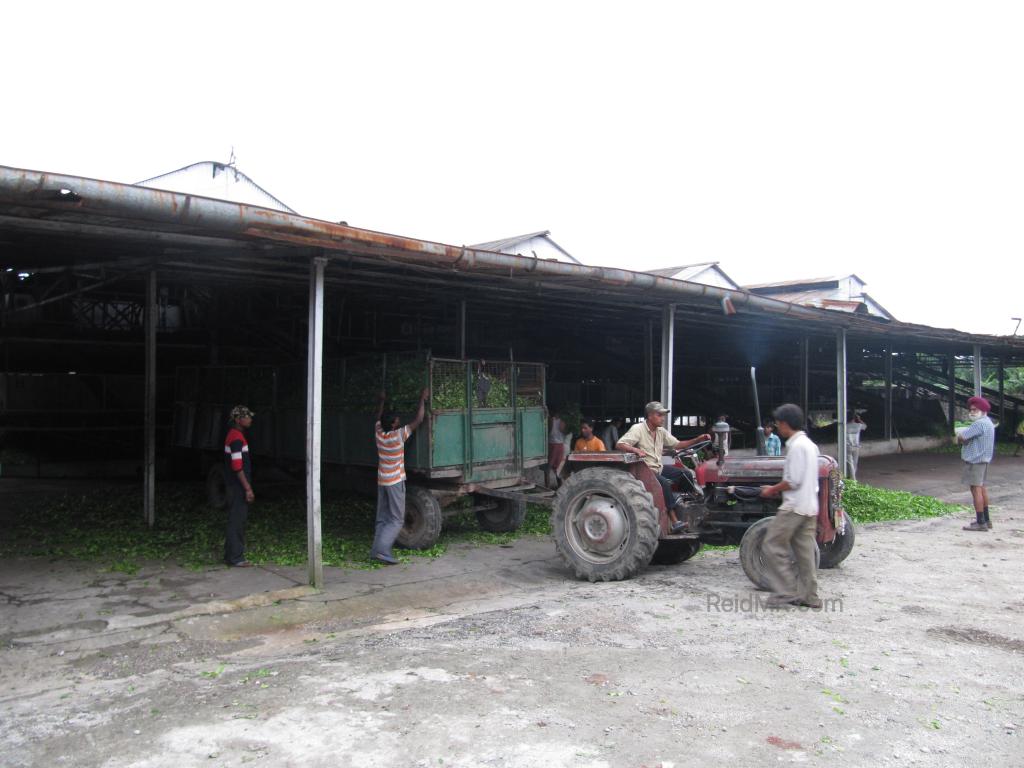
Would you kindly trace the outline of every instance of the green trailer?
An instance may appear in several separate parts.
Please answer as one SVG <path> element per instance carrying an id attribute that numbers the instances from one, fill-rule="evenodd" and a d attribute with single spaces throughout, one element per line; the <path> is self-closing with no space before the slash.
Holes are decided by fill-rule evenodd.
<path id="1" fill-rule="evenodd" d="M 545 402 L 545 366 L 537 363 L 436 358 L 427 353 L 390 353 L 325 361 L 323 375 L 322 461 L 345 470 L 346 475 L 372 484 L 377 462 L 373 428 L 379 391 L 387 391 L 390 408 L 400 413 L 404 424 L 412 419 L 423 387 L 431 390 L 430 406 L 423 424 L 406 444 L 407 494 L 406 525 L 397 541 L 404 547 L 425 548 L 437 541 L 445 514 L 466 512 L 466 506 L 452 503 L 469 495 L 480 526 L 493 532 L 516 530 L 524 519 L 527 500 L 550 502 L 550 494 L 526 481 L 526 471 L 547 461 L 547 412 Z M 229 412 L 233 406 L 244 402 L 258 414 L 249 436 L 252 455 L 285 468 L 305 463 L 305 365 L 181 367 L 176 373 L 172 444 L 177 448 L 200 452 L 204 456 L 210 500 L 214 505 L 224 505 L 221 453 Z"/>

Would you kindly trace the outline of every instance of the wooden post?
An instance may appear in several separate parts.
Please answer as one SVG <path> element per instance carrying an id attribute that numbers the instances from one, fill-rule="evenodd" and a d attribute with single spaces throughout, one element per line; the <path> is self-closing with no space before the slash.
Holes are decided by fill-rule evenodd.
<path id="1" fill-rule="evenodd" d="M 836 369 L 837 391 L 837 458 L 843 476 L 847 476 L 847 378 L 847 342 L 845 329 L 839 329 L 836 333 Z"/>
<path id="2" fill-rule="evenodd" d="M 672 415 L 674 348 L 674 327 L 675 305 L 670 304 L 663 307 L 662 318 L 661 374 L 661 399 L 663 406 L 670 410 L 666 415 L 665 427 L 671 434 L 672 428 Z"/>
<path id="3" fill-rule="evenodd" d="M 150 270 L 147 277 L 146 301 L 144 311 L 145 356 L 144 449 L 143 485 L 144 495 L 144 518 L 148 526 L 152 527 L 155 523 L 155 474 L 156 452 L 156 339 L 157 317 L 157 275 L 155 270 Z"/>
<path id="4" fill-rule="evenodd" d="M 307 373 L 306 453 L 308 574 L 309 582 L 315 589 L 323 588 L 323 578 L 321 516 L 321 465 L 322 407 L 323 327 L 325 257 L 314 257 L 311 262 L 309 304 Z"/>

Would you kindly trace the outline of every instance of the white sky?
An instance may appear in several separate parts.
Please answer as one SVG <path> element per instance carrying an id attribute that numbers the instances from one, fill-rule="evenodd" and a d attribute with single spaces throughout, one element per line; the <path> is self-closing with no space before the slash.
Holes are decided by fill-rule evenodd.
<path id="1" fill-rule="evenodd" d="M 855 272 L 868 282 L 868 291 L 901 320 L 989 333 L 1012 333 L 1011 317 L 1024 315 L 1024 97 L 1024 2 L 876 2 L 454 3 L 286 3 L 6 3 L 0 11 L 4 109 L 0 125 L 0 164 L 133 182 L 199 160 L 225 160 L 234 145 L 241 170 L 305 215 L 461 245 L 543 229 L 584 263 L 644 269 L 717 259 L 736 281 L 749 283 Z"/>

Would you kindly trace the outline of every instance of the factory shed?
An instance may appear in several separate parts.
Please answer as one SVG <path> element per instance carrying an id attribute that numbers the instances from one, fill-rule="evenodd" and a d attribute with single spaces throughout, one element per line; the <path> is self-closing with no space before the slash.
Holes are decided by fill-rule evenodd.
<path id="1" fill-rule="evenodd" d="M 497 247 L 446 245 L 307 218 L 286 211 L 132 185 L 0 166 L 0 244 L 2 251 L 3 440 L 40 435 L 121 436 L 120 445 L 138 448 L 145 492 L 140 513 L 153 522 L 158 469 L 169 452 L 174 373 L 179 366 L 297 362 L 305 364 L 306 497 L 311 584 L 321 584 L 320 536 L 324 359 L 382 351 L 432 350 L 459 360 L 468 356 L 535 361 L 549 366 L 548 403 L 560 407 L 573 402 L 595 417 L 636 416 L 647 399 L 662 398 L 679 418 L 729 408 L 750 422 L 750 367 L 757 366 L 762 405 L 792 400 L 814 410 L 835 412 L 837 451 L 845 450 L 845 418 L 852 389 L 875 416 L 879 434 L 890 440 L 902 414 L 925 418 L 939 404 L 953 417 L 968 395 L 983 391 L 983 373 L 1024 363 L 1024 338 L 977 335 L 785 302 L 753 292 L 712 286 L 652 274 L 499 252 Z M 1004 421 L 1022 404 L 1000 389 L 987 391 Z M 101 443 L 81 443 L 83 451 L 99 452 Z"/>

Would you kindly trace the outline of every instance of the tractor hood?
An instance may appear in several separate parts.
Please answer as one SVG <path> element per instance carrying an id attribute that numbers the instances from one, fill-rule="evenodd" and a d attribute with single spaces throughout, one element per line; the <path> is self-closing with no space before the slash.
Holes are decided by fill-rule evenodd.
<path id="1" fill-rule="evenodd" d="M 781 480 L 785 461 L 783 457 L 736 457 L 728 456 L 720 467 L 713 458 L 697 466 L 698 482 L 702 485 L 709 483 L 719 485 L 757 485 L 772 484 Z M 818 458 L 819 477 L 827 478 L 832 468 L 838 466 L 836 461 L 831 457 L 822 455 Z"/>

